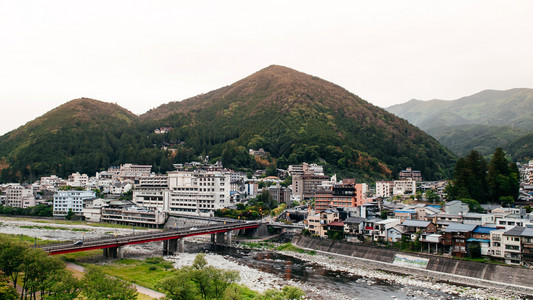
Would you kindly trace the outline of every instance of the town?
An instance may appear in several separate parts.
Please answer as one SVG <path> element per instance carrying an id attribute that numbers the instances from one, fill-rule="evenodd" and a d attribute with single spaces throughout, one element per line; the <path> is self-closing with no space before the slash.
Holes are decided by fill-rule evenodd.
<path id="1" fill-rule="evenodd" d="M 394 247 L 403 250 L 463 258 L 477 258 L 528 267 L 533 265 L 533 215 L 530 204 L 533 197 L 533 161 L 519 167 L 521 178 L 519 198 L 512 207 L 490 204 L 481 204 L 482 211 L 472 212 L 469 204 L 455 199 L 447 199 L 446 191 L 447 181 L 423 181 L 423 173 L 408 167 L 398 174 L 398 180 L 376 182 L 373 186 L 350 179 L 337 180 L 336 175 L 326 177 L 322 165 L 312 164 L 290 165 L 287 170 L 277 169 L 277 176 L 266 176 L 264 169 L 253 174 L 237 172 L 224 168 L 220 162 L 211 165 L 203 161 L 174 165 L 175 170 L 164 174 L 153 173 L 151 165 L 124 164 L 98 173 L 90 177 L 86 174 L 74 173 L 65 180 L 54 175 L 44 177 L 30 185 L 11 183 L 1 185 L 0 203 L 3 214 L 23 214 L 24 209 L 48 207 L 54 218 L 83 219 L 89 222 L 106 222 L 140 227 L 161 228 L 171 215 L 189 215 L 206 217 L 225 216 L 231 211 L 246 210 L 248 214 L 239 213 L 238 219 L 262 219 L 267 222 L 278 222 L 301 225 L 305 235 L 384 247 Z M 262 197 L 276 204 L 269 213 L 268 206 L 255 213 L 245 207 Z M 266 155 L 263 149 L 251 150 L 250 155 Z M 273 210 L 280 204 L 281 209 Z"/>

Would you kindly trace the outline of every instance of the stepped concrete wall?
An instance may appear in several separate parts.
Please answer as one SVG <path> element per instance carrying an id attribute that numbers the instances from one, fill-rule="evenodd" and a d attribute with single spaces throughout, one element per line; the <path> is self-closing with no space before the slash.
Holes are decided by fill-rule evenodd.
<path id="1" fill-rule="evenodd" d="M 345 242 L 334 241 L 326 239 L 298 236 L 294 236 L 292 243 L 299 247 L 335 253 L 374 261 L 389 264 L 394 262 L 396 254 L 401 254 L 415 257 L 429 259 L 426 268 L 415 268 L 401 267 L 394 265 L 394 269 L 406 273 L 414 273 L 425 272 L 423 270 L 441 272 L 451 275 L 471 277 L 474 281 L 468 282 L 461 280 L 453 280 L 463 284 L 476 284 L 476 279 L 485 280 L 497 283 L 517 285 L 525 288 L 529 291 L 533 291 L 533 270 L 520 267 L 516 267 L 468 261 L 438 256 L 419 253 L 408 253 L 395 250 Z M 442 280 L 450 280 L 443 277 Z"/>

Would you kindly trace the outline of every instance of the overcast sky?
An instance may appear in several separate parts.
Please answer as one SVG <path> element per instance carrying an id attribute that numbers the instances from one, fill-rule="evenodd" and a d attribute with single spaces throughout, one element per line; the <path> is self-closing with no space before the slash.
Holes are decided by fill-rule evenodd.
<path id="1" fill-rule="evenodd" d="M 0 0 L 0 135 L 10 131 L 72 99 L 86 97 L 117 103 L 139 115 L 166 102 L 181 100 L 228 85 L 272 64 L 283 65 L 334 82 L 375 105 L 385 107 L 413 99 L 455 99 L 487 89 L 533 88 L 533 1 L 426 1 L 251 1 L 71 1 L 34 1 Z"/>

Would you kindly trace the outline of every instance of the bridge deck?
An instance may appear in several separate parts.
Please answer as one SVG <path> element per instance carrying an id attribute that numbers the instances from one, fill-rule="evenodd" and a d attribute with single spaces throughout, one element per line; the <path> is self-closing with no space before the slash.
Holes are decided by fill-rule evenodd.
<path id="1" fill-rule="evenodd" d="M 52 255 L 53 255 L 84 251 L 116 247 L 127 245 L 137 244 L 157 241 L 161 241 L 186 237 L 200 235 L 218 233 L 236 230 L 260 227 L 261 222 L 239 222 L 237 223 L 209 225 L 158 232 L 152 232 L 123 236 L 118 236 L 106 238 L 83 241 L 83 244 L 79 245 L 75 245 L 71 242 L 67 243 L 42 246 L 38 247 Z"/>

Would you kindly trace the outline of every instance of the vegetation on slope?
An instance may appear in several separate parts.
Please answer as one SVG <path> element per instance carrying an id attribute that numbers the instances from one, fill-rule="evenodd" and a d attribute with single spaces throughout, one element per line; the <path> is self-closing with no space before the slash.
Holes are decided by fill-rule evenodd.
<path id="1" fill-rule="evenodd" d="M 326 173 L 338 173 L 342 177 L 350 176 L 362 180 L 392 178 L 402 169 L 409 167 L 421 170 L 427 179 L 446 178 L 455 157 L 435 140 L 405 121 L 365 101 L 334 84 L 281 66 L 270 66 L 234 84 L 184 101 L 168 103 L 139 117 L 116 105 L 89 99 L 74 100 L 57 108 L 20 128 L 0 137 L 0 181 L 32 181 L 43 175 L 55 174 L 64 177 L 75 171 L 91 174 L 114 165 L 128 163 L 151 164 L 154 171 L 163 173 L 172 168 L 172 163 L 181 163 L 209 156 L 211 160 L 221 159 L 225 166 L 237 169 L 272 169 L 305 162 L 326 164 Z M 270 153 L 270 157 L 259 159 L 248 154 L 249 148 L 263 148 Z M 163 126 L 174 127 L 168 134 L 155 134 L 153 130 Z M 161 150 L 171 146 L 175 151 Z"/>

